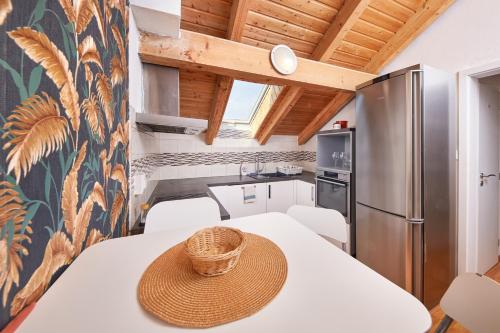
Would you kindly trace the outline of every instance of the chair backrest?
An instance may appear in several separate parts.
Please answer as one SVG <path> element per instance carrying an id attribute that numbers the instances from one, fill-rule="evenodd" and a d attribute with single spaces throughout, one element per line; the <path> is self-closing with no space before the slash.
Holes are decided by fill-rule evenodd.
<path id="1" fill-rule="evenodd" d="M 486 276 L 473 273 L 465 273 L 456 277 L 442 298 L 440 304 L 441 307 L 446 314 L 474 333 L 500 332 L 500 284 L 491 279 Z"/>
<path id="2" fill-rule="evenodd" d="M 186 227 L 208 227 L 219 224 L 221 220 L 220 215 L 219 207 L 217 203 L 213 198 L 206 197 L 198 198 L 158 202 L 147 213 L 144 233 L 149 233 L 153 232 L 171 230 Z"/>
<path id="3" fill-rule="evenodd" d="M 346 220 L 342 214 L 335 210 L 316 207 L 298 205 L 294 205 L 288 209 L 287 214 L 315 232 L 320 235 L 328 237 L 345 244 L 348 239 Z"/>

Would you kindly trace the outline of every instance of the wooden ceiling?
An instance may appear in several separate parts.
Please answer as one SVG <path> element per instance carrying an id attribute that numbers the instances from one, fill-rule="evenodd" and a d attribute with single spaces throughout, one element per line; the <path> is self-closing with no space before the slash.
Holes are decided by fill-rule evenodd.
<path id="1" fill-rule="evenodd" d="M 182 29 L 231 40 L 269 50 L 277 44 L 286 44 L 294 50 L 297 56 L 365 72 L 376 74 L 396 55 L 448 7 L 454 0 L 278 0 L 182 0 L 181 23 Z M 299 135 L 299 143 L 304 143 L 353 97 L 352 93 L 329 91 L 315 91 L 303 88 L 293 87 L 282 91 L 286 96 L 279 98 L 263 121 L 257 134 L 259 141 L 264 144 L 272 134 Z M 180 99 L 181 116 L 209 119 L 209 144 L 217 133 L 224 111 L 232 84 L 233 79 L 204 72 L 180 70 Z"/>

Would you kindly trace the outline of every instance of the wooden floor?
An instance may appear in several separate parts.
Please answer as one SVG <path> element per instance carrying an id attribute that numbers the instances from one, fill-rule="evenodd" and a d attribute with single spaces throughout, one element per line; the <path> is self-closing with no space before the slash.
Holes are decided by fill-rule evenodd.
<path id="1" fill-rule="evenodd" d="M 435 332 L 436 329 L 439 323 L 443 318 L 444 314 L 440 307 L 436 306 L 435 308 L 431 310 L 431 313 L 433 324 L 430 332 Z M 458 323 L 454 321 L 446 333 L 469 333 L 470 331 L 465 328 Z M 497 263 L 491 270 L 486 273 L 487 276 L 495 280 L 500 283 L 500 263 Z"/>

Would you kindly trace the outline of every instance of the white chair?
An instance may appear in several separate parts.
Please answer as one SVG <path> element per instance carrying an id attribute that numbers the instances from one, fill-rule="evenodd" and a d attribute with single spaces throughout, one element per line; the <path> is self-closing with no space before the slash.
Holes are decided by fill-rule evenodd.
<path id="1" fill-rule="evenodd" d="M 207 197 L 198 198 L 159 202 L 152 207 L 147 214 L 146 219 L 144 233 L 149 233 L 170 230 L 187 227 L 197 227 L 201 228 L 214 226 L 221 223 L 219 207 L 217 203 L 214 199 Z"/>
<path id="2" fill-rule="evenodd" d="M 298 205 L 294 205 L 288 209 L 287 214 L 315 232 L 317 234 L 322 236 L 334 244 L 340 243 L 342 249 L 345 250 L 348 239 L 347 224 L 344 216 L 336 210 L 314 207 Z M 332 242 L 333 239 L 336 242 Z"/>
<path id="3" fill-rule="evenodd" d="M 465 273 L 456 277 L 444 295 L 441 300 L 440 305 L 446 316 L 440 323 L 435 333 L 445 333 L 453 321 L 457 321 L 463 326 L 472 332 L 477 333 L 483 333 L 500 332 L 500 284 L 484 275 L 472 273 Z"/>

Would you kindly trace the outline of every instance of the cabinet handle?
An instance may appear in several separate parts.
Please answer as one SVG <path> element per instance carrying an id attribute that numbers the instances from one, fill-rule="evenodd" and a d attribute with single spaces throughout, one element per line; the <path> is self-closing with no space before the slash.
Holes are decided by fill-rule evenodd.
<path id="1" fill-rule="evenodd" d="M 311 186 L 311 201 L 314 202 L 314 188 L 315 187 Z"/>
<path id="2" fill-rule="evenodd" d="M 271 199 L 271 185 L 268 185 L 268 198 Z"/>

